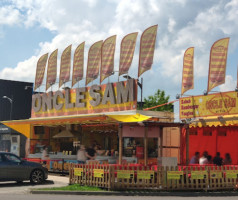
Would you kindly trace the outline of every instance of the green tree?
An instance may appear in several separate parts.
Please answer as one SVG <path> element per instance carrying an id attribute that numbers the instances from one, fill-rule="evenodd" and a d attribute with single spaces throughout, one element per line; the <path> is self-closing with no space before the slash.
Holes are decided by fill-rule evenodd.
<path id="1" fill-rule="evenodd" d="M 143 108 L 148 108 L 163 104 L 168 103 L 169 101 L 170 96 L 166 96 L 165 93 L 165 91 L 158 89 L 156 93 L 152 96 L 147 97 L 149 98 L 144 98 L 144 103 Z M 168 104 L 163 106 L 161 106 L 150 110 L 153 111 L 168 111 L 173 112 L 173 106 L 172 104 Z"/>

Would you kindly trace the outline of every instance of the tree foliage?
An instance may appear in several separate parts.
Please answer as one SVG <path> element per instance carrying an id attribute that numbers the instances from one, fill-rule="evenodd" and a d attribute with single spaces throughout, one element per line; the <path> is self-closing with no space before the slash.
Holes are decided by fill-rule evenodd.
<path id="1" fill-rule="evenodd" d="M 166 103 L 170 102 L 169 101 L 170 96 L 166 96 L 165 93 L 165 91 L 158 89 L 156 93 L 152 96 L 147 97 L 149 98 L 144 98 L 144 103 L 143 108 L 148 108 L 152 107 Z M 150 110 L 155 111 L 168 111 L 173 112 L 173 106 L 172 104 L 168 104 L 166 105 L 152 109 Z"/>

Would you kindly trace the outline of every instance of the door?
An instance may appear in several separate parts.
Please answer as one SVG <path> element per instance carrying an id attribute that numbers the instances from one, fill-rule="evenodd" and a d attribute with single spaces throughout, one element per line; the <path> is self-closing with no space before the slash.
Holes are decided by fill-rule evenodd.
<path id="1" fill-rule="evenodd" d="M 18 135 L 12 135 L 11 138 L 11 153 L 13 153 L 17 155 L 18 157 L 20 153 L 20 136 Z"/>
<path id="2" fill-rule="evenodd" d="M 22 162 L 20 158 L 13 154 L 11 154 L 5 153 L 7 154 L 2 154 L 2 170 L 4 171 L 5 175 L 3 175 L 4 177 L 7 176 L 7 180 L 23 180 L 27 178 L 25 177 L 29 174 L 28 172 L 28 168 L 22 164 Z"/>

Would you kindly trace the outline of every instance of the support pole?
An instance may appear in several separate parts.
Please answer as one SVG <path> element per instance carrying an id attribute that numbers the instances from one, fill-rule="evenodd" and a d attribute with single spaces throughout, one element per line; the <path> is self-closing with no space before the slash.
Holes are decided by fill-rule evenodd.
<path id="1" fill-rule="evenodd" d="M 186 132 L 186 165 L 189 165 L 189 125 L 186 124 L 185 126 Z"/>
<path id="2" fill-rule="evenodd" d="M 180 153 L 179 155 L 180 157 L 179 161 L 180 159 L 180 162 L 179 164 L 185 164 L 183 163 L 184 161 L 183 157 L 184 153 L 184 146 L 183 141 L 184 143 L 182 132 L 182 126 L 179 127 L 180 135 L 180 143 L 179 141 L 180 151 L 179 149 Z"/>
<path id="3" fill-rule="evenodd" d="M 122 162 L 122 159 L 123 149 L 122 134 L 122 123 L 120 123 L 119 126 L 118 130 L 119 140 L 119 163 L 121 166 Z"/>
<path id="4" fill-rule="evenodd" d="M 163 157 L 163 127 L 160 127 L 160 139 L 159 144 L 160 142 L 159 149 L 159 157 Z"/>
<path id="5" fill-rule="evenodd" d="M 148 125 L 149 124 L 145 123 L 144 132 L 144 165 L 147 166 L 148 162 Z"/>

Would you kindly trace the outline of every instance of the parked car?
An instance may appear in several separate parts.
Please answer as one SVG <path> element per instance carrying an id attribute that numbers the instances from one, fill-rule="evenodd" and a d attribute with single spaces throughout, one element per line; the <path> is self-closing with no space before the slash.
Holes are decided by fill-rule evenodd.
<path id="1" fill-rule="evenodd" d="M 5 152 L 0 152 L 0 181 L 16 181 L 19 183 L 25 180 L 30 180 L 30 182 L 34 184 L 38 184 L 44 182 L 48 177 L 48 172 L 47 168 L 43 167 L 40 163 L 36 163 L 23 160 L 14 154 Z"/>

